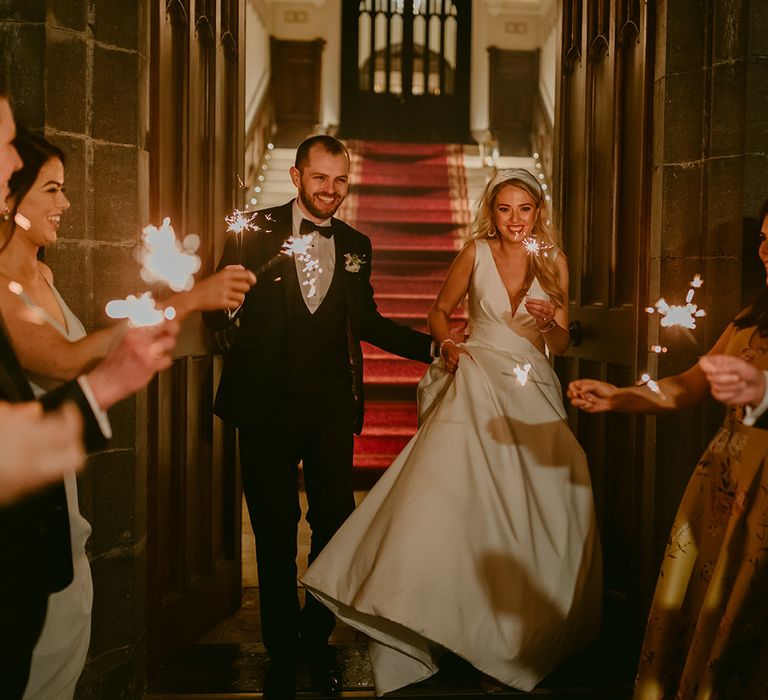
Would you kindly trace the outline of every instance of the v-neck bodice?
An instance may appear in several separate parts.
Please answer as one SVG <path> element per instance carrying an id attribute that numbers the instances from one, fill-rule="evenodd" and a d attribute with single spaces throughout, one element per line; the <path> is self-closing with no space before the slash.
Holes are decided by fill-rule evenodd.
<path id="1" fill-rule="evenodd" d="M 469 303 L 470 339 L 504 349 L 520 349 L 519 342 L 526 341 L 541 352 L 545 352 L 545 344 L 533 318 L 525 308 L 525 298 L 550 299 L 539 283 L 538 278 L 534 278 L 527 293 L 513 312 L 510 296 L 497 267 L 488 241 L 478 238 L 475 242 L 475 261 L 468 294 Z"/>
<path id="2" fill-rule="evenodd" d="M 86 334 L 85 328 L 77 317 L 68 306 L 54 285 L 46 279 L 46 283 L 48 284 L 61 311 L 64 321 L 67 339 L 72 342 L 82 339 Z M 48 377 L 27 372 L 27 377 L 37 397 L 59 386 L 62 382 Z"/>

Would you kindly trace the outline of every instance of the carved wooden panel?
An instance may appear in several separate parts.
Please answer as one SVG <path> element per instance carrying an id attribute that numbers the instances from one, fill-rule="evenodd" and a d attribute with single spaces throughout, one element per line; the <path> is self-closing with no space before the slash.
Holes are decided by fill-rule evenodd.
<path id="1" fill-rule="evenodd" d="M 195 640 L 239 605 L 240 587 L 240 528 L 239 483 L 233 435 L 211 414 L 220 361 L 210 354 L 207 336 L 198 317 L 186 320 L 172 369 L 161 374 L 149 388 L 146 442 L 149 484 L 147 531 L 148 584 L 147 625 L 150 672 L 172 648 Z M 242 49 L 244 0 L 168 0 L 153 11 L 151 29 L 150 130 L 150 210 L 155 223 L 170 215 L 178 236 L 196 232 L 201 238 L 202 275 L 213 270 L 224 233 L 224 218 L 241 200 L 236 177 L 242 167 L 243 97 Z"/>
<path id="2" fill-rule="evenodd" d="M 555 166 L 557 211 L 571 270 L 570 314 L 579 342 L 573 345 L 568 358 L 556 360 L 563 384 L 578 377 L 594 377 L 620 385 L 632 384 L 644 369 L 646 339 L 643 325 L 648 263 L 650 168 L 649 138 L 652 109 L 653 59 L 649 36 L 654 27 L 647 5 L 628 0 L 564 1 L 562 8 L 562 36 L 556 152 L 561 160 Z M 642 620 L 646 593 L 655 579 L 648 540 L 641 535 L 647 526 L 648 498 L 644 492 L 643 420 L 625 415 L 588 415 L 569 409 L 570 420 L 588 455 L 604 547 L 606 587 L 628 603 L 628 613 Z"/>

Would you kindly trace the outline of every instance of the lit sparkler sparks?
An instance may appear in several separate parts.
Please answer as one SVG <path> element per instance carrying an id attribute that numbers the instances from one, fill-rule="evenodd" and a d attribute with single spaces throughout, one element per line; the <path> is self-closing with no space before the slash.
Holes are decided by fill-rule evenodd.
<path id="1" fill-rule="evenodd" d="M 250 230 L 255 232 L 261 230 L 254 222 L 257 217 L 256 213 L 249 214 L 236 209 L 224 219 L 228 226 L 227 230 L 241 237 L 245 231 Z"/>
<path id="2" fill-rule="evenodd" d="M 312 259 L 309 253 L 309 249 L 313 241 L 313 237 L 310 233 L 306 235 L 292 236 L 287 239 L 283 244 L 280 252 L 255 270 L 254 273 L 257 277 L 281 262 L 284 258 L 296 256 L 305 263 Z"/>
<path id="3" fill-rule="evenodd" d="M 42 325 L 43 323 L 47 323 L 63 336 L 68 339 L 68 335 L 66 329 L 44 309 L 30 299 L 28 295 L 25 293 L 21 284 L 15 281 L 11 281 L 8 285 L 9 291 L 19 297 L 27 306 L 29 313 L 27 320 L 38 325 Z"/>
<path id="4" fill-rule="evenodd" d="M 173 319 L 176 315 L 174 307 L 157 308 L 150 292 L 146 292 L 138 297 L 131 295 L 122 300 L 113 300 L 107 303 L 105 310 L 109 317 L 115 319 L 127 319 L 133 327 L 158 325 L 167 319 Z"/>
<path id="5" fill-rule="evenodd" d="M 528 375 L 531 368 L 531 363 L 527 363 L 521 368 L 518 364 L 512 369 L 520 386 L 525 386 L 528 380 Z"/>
<path id="6" fill-rule="evenodd" d="M 536 237 L 527 237 L 522 242 L 528 254 L 531 254 L 537 256 L 541 253 L 544 257 L 548 257 L 548 251 L 554 247 L 552 244 L 540 242 Z"/>
<path id="7" fill-rule="evenodd" d="M 699 274 L 696 274 L 690 284 L 690 287 L 687 293 L 685 305 L 669 305 L 664 298 L 659 299 L 653 307 L 648 307 L 645 309 L 647 313 L 653 313 L 657 310 L 661 317 L 660 324 L 663 327 L 679 327 L 689 329 L 696 329 L 696 319 L 706 315 L 705 310 L 698 307 L 693 301 L 695 290 L 702 286 L 703 281 Z"/>
<path id="8" fill-rule="evenodd" d="M 176 292 L 189 290 L 194 284 L 193 274 L 198 271 L 201 264 L 200 259 L 195 253 L 200 243 L 199 237 L 193 234 L 186 236 L 181 244 L 177 240 L 169 218 L 165 217 L 161 227 L 147 226 L 142 233 L 143 242 L 139 249 L 138 255 L 141 266 L 141 275 L 145 282 L 162 281 Z"/>

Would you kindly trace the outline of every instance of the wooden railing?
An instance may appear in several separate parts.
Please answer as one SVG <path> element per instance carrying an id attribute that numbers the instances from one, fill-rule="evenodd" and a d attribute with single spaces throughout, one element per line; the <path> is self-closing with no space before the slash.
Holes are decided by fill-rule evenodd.
<path id="1" fill-rule="evenodd" d="M 534 112 L 533 146 L 534 152 L 539 154 L 538 160 L 541 162 L 546 182 L 552 183 L 553 169 L 553 158 L 554 126 L 549 116 L 540 91 L 537 94 Z"/>
<path id="2" fill-rule="evenodd" d="M 257 108 L 254 118 L 246 135 L 245 144 L 245 185 L 252 185 L 256 180 L 267 146 L 272 140 L 272 136 L 274 131 L 272 95 L 271 84 L 266 89 Z"/>

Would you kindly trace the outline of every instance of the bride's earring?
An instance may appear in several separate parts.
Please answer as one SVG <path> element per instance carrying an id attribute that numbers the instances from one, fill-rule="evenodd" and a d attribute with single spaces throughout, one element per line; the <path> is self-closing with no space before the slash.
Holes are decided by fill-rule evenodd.
<path id="1" fill-rule="evenodd" d="M 11 220 L 10 219 L 10 213 L 11 215 L 10 209 L 6 207 L 0 216 L 1 219 L 6 222 Z"/>

